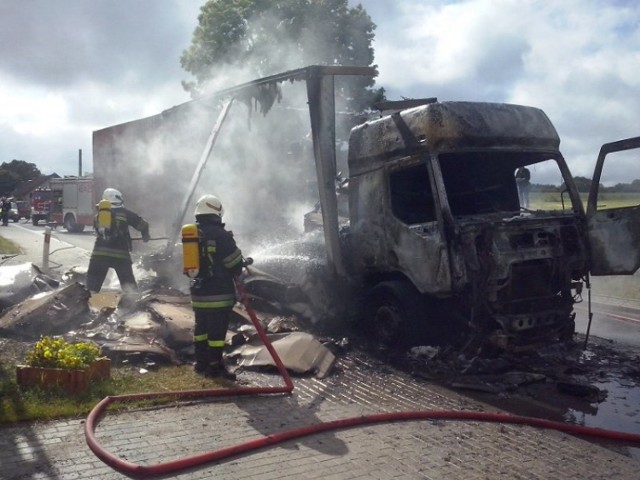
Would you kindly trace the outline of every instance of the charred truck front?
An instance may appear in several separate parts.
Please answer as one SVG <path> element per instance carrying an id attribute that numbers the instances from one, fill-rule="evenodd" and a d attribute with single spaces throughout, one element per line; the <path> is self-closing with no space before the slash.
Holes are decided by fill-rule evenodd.
<path id="1" fill-rule="evenodd" d="M 366 318 L 384 342 L 406 341 L 422 330 L 435 340 L 452 339 L 458 342 L 489 339 L 502 348 L 550 337 L 568 338 L 574 333 L 573 303 L 587 273 L 588 258 L 583 207 L 559 147 L 559 137 L 546 115 L 539 109 L 517 105 L 457 102 L 433 102 L 371 121 L 352 129 L 349 147 L 349 198 L 350 216 L 348 270 L 368 289 Z M 514 172 L 521 166 L 548 174 L 552 166 L 562 177 L 566 189 L 556 209 L 525 209 L 520 203 Z"/>

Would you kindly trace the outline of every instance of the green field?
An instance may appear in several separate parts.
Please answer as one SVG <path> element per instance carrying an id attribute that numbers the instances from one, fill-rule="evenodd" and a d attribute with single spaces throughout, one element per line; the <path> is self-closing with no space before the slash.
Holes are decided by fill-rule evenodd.
<path id="1" fill-rule="evenodd" d="M 598 209 L 605 209 L 634 206 L 640 205 L 640 193 L 604 193 L 599 196 L 598 201 Z M 562 210 L 562 200 L 559 192 L 538 192 L 532 191 L 530 195 L 530 205 L 532 210 Z M 585 210 L 588 196 L 588 193 L 580 193 Z M 569 198 L 567 194 L 564 195 L 565 209 L 569 206 Z"/>

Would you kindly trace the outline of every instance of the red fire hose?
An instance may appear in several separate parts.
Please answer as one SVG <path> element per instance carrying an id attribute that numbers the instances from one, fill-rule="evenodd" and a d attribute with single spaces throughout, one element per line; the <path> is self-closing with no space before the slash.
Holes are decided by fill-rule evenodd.
<path id="1" fill-rule="evenodd" d="M 166 398 L 175 400 L 265 394 L 290 394 L 293 389 L 293 384 L 287 371 L 268 338 L 249 303 L 240 284 L 238 284 L 240 295 L 253 324 L 272 357 L 285 383 L 283 387 L 240 387 L 228 389 L 218 389 L 122 395 L 106 397 L 96 405 L 88 415 L 85 425 L 85 435 L 88 446 L 98 458 L 114 469 L 130 477 L 141 478 L 177 472 L 294 439 L 328 431 L 349 428 L 361 425 L 413 420 L 459 420 L 493 422 L 525 425 L 556 430 L 574 434 L 633 443 L 640 443 L 640 435 L 581 426 L 537 418 L 500 413 L 471 411 L 437 410 L 398 412 L 366 415 L 317 424 L 272 434 L 246 442 L 178 460 L 147 466 L 134 464 L 126 461 L 106 450 L 96 439 L 95 430 L 107 407 L 112 403 L 136 400 Z"/>

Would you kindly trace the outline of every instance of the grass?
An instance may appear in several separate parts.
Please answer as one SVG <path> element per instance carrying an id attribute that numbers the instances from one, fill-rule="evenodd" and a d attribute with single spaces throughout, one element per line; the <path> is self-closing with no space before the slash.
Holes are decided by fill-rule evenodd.
<path id="1" fill-rule="evenodd" d="M 13 242 L 0 236 L 0 255 L 13 255 L 20 254 L 21 250 L 19 246 Z"/>
<path id="2" fill-rule="evenodd" d="M 46 390 L 36 388 L 22 389 L 16 383 L 14 364 L 6 361 L 0 361 L 0 424 L 22 421 L 48 420 L 86 416 L 97 403 L 105 397 L 125 394 L 209 389 L 223 387 L 222 383 L 196 375 L 190 365 L 160 367 L 156 370 L 142 373 L 136 367 L 112 367 L 111 379 L 93 384 L 82 394 L 71 394 L 58 389 Z M 110 411 L 120 411 L 133 408 L 139 408 L 172 403 L 168 397 L 151 400 L 140 400 L 123 403 L 119 402 L 110 407 Z"/>
<path id="3" fill-rule="evenodd" d="M 634 193 L 603 193 L 598 196 L 598 209 L 608 209 L 640 205 L 640 194 Z M 546 210 L 557 211 L 562 210 L 562 199 L 560 193 L 552 192 L 530 192 L 530 205 L 532 210 Z M 570 197 L 565 193 L 564 198 L 565 209 L 570 209 Z M 587 193 L 581 193 L 582 204 L 585 209 L 588 195 Z"/>

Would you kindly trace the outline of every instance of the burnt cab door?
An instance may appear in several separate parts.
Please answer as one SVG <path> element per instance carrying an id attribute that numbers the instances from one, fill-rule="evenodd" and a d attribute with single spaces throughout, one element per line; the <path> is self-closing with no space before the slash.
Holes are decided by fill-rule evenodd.
<path id="1" fill-rule="evenodd" d="M 590 190 L 587 207 L 587 216 L 590 247 L 590 271 L 592 275 L 615 275 L 636 273 L 640 266 L 640 136 L 602 145 L 597 161 Z M 618 184 L 617 188 L 600 185 L 610 176 Z M 603 168 L 606 175 L 603 179 Z"/>

